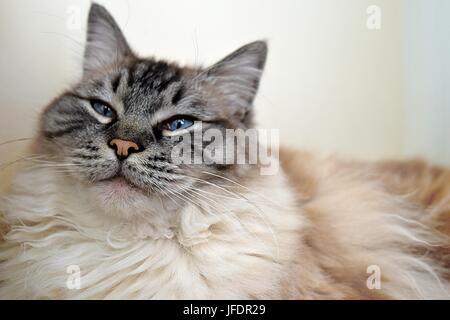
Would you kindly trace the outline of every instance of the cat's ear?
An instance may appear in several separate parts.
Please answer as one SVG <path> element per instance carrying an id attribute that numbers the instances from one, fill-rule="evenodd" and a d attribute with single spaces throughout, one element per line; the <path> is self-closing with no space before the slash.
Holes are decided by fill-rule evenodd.
<path id="1" fill-rule="evenodd" d="M 103 6 L 93 3 L 90 9 L 88 17 L 87 37 L 84 55 L 84 62 L 83 67 L 85 73 L 110 65 L 123 59 L 124 57 L 132 55 L 132 52 L 125 38 L 115 20 Z"/>
<path id="2" fill-rule="evenodd" d="M 248 44 L 240 48 L 206 70 L 203 77 L 203 81 L 208 82 L 216 89 L 221 96 L 221 100 L 225 99 L 230 106 L 236 108 L 242 108 L 241 112 L 245 112 L 245 110 L 251 107 L 256 94 L 264 67 L 267 55 L 267 45 L 265 41 L 257 41 Z"/>

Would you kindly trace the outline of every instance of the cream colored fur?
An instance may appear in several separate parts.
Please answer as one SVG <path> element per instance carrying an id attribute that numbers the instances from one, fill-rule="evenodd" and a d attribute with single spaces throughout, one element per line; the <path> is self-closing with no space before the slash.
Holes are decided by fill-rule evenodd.
<path id="1" fill-rule="evenodd" d="M 106 203 L 100 203 L 93 187 L 77 183 L 51 168 L 28 168 L 17 176 L 12 193 L 1 203 L 4 217 L 10 229 L 0 247 L 0 298 L 180 299 L 325 298 L 448 298 L 448 283 L 441 279 L 439 266 L 426 256 L 416 255 L 412 249 L 438 245 L 440 241 L 419 221 L 420 211 L 408 205 L 402 199 L 386 194 L 377 183 L 360 174 L 340 174 L 330 161 L 308 169 L 318 187 L 311 199 L 294 191 L 282 169 L 276 176 L 260 176 L 241 182 L 243 186 L 229 182 L 234 188 L 232 193 L 213 186 L 203 190 L 214 194 L 207 200 L 198 194 L 197 205 L 187 203 L 181 211 L 171 210 L 172 203 L 158 199 L 143 198 L 132 206 L 121 209 L 127 219 L 120 219 L 117 212 L 111 214 Z M 379 265 L 382 277 L 381 289 L 368 290 L 366 268 L 371 265 Z M 80 266 L 81 276 L 81 289 L 68 289 L 66 283 L 70 275 L 66 269 L 72 265 Z M 173 202 L 183 202 L 182 198 L 173 197 Z"/>
<path id="2" fill-rule="evenodd" d="M 284 267 L 295 253 L 298 232 L 302 224 L 302 216 L 294 210 L 294 194 L 286 191 L 284 177 L 271 177 L 269 185 L 253 186 L 255 192 L 270 193 L 272 201 L 252 192 L 245 194 L 249 201 L 225 193 L 219 203 L 212 208 L 204 202 L 203 211 L 189 204 L 180 212 L 165 210 L 159 200 L 141 204 L 140 210 L 145 219 L 135 218 L 127 222 L 121 221 L 96 207 L 89 194 L 89 188 L 66 181 L 60 174 L 52 173 L 51 169 L 31 170 L 17 177 L 15 190 L 5 204 L 6 221 L 12 226 L 0 251 L 0 260 L 6 260 L 0 267 L 0 297 L 5 298 L 232 298 L 239 299 L 278 296 L 280 291 L 279 285 L 284 273 Z M 81 290 L 68 290 L 65 284 L 69 276 L 65 271 L 69 265 L 79 265 L 82 275 Z M 284 204 L 281 211 L 277 202 Z"/>

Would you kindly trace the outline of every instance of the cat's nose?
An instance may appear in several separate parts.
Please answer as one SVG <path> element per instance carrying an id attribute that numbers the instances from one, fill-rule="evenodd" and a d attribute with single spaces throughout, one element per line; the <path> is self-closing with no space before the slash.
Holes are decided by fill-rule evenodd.
<path id="1" fill-rule="evenodd" d="M 126 159 L 130 154 L 135 152 L 139 152 L 143 150 L 143 148 L 135 142 L 127 140 L 124 140 L 117 138 L 110 140 L 109 145 L 116 150 L 117 157 L 121 160 Z"/>

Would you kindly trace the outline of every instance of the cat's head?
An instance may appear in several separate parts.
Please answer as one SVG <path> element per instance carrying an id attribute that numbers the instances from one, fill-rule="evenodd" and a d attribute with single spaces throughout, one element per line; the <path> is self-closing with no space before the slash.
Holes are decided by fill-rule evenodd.
<path id="1" fill-rule="evenodd" d="M 266 59 L 267 49 L 265 42 L 253 42 L 239 49 L 209 68 L 191 67 L 181 67 L 176 64 L 160 60 L 139 58 L 134 54 L 113 18 L 103 7 L 93 4 L 89 12 L 87 41 L 85 50 L 83 76 L 79 83 L 52 102 L 42 115 L 40 142 L 43 151 L 67 167 L 72 177 L 93 185 L 108 194 L 125 190 L 137 190 L 145 194 L 166 194 L 186 190 L 204 180 L 208 181 L 216 175 L 237 171 L 239 165 L 207 164 L 202 163 L 176 164 L 172 158 L 173 147 L 179 142 L 178 136 L 191 136 L 198 127 L 198 121 L 202 122 L 202 130 L 214 128 L 223 132 L 227 129 L 250 128 L 252 123 L 252 106 Z"/>

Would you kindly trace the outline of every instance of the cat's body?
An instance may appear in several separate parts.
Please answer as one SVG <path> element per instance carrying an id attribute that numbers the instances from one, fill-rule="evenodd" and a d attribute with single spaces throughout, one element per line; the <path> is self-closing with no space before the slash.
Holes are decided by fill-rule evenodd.
<path id="1" fill-rule="evenodd" d="M 245 46 L 209 69 L 181 69 L 171 64 L 134 58 L 112 18 L 98 5 L 91 10 L 84 78 L 79 86 L 55 100 L 44 112 L 40 131 L 33 143 L 31 162 L 24 166 L 14 181 L 12 191 L 2 202 L 4 239 L 0 246 L 0 298 L 123 298 L 214 299 L 289 298 L 294 299 L 449 298 L 450 172 L 443 169 L 397 164 L 370 164 L 352 163 L 286 150 L 281 153 L 281 169 L 274 175 L 259 175 L 259 165 L 176 165 L 169 159 L 172 134 L 195 125 L 186 115 L 191 115 L 218 129 L 252 127 L 251 106 L 265 59 L 266 45 L 259 42 Z M 113 45 L 113 61 L 103 65 L 110 57 L 95 52 Z M 98 43 L 96 35 L 110 35 Z"/>
<path id="2" fill-rule="evenodd" d="M 116 219 L 96 206 L 84 187 L 68 184 L 50 169 L 41 169 L 22 174 L 16 187 L 17 192 L 6 212 L 15 212 L 7 218 L 19 219 L 27 225 L 36 225 L 27 229 L 15 225 L 7 236 L 11 249 L 2 248 L 0 258 L 8 260 L 8 269 L 1 272 L 1 280 L 6 282 L 0 287 L 0 297 L 101 298 L 163 298 L 167 299 L 184 298 L 222 298 L 280 297 L 280 284 L 284 267 L 295 254 L 298 246 L 297 235 L 303 219 L 294 208 L 294 195 L 286 191 L 284 178 L 270 177 L 270 185 L 265 183 L 247 185 L 256 192 L 273 195 L 273 203 L 255 194 L 240 191 L 248 200 L 223 192 L 223 198 L 211 197 L 215 203 L 200 198 L 191 200 L 203 204 L 205 208 L 189 204 L 178 210 L 172 210 L 173 203 L 162 203 L 156 199 L 143 203 L 141 212 L 144 217 L 124 222 Z M 70 264 L 80 266 L 82 278 L 80 290 L 67 290 L 66 282 L 70 275 L 65 271 Z M 267 215 L 279 200 L 283 205 L 283 215 Z M 203 190 L 217 194 L 221 191 L 216 187 Z M 19 202 L 25 210 L 17 208 Z M 25 241 L 31 245 L 21 246 Z M 174 201 L 183 201 L 174 196 Z M 8 219 L 12 225 L 17 224 Z"/>
<path id="3" fill-rule="evenodd" d="M 151 200 L 146 206 L 146 218 L 123 223 L 96 206 L 83 186 L 69 183 L 51 168 L 32 169 L 19 175 L 16 180 L 14 191 L 3 208 L 10 231 L 0 253 L 2 260 L 0 296 L 4 298 L 230 298 L 358 299 L 379 298 L 446 298 L 448 262 L 448 241 L 433 228 L 440 228 L 443 233 L 448 225 L 450 202 L 448 184 L 450 172 L 442 172 L 440 189 L 416 184 L 417 192 L 407 194 L 412 197 L 428 191 L 442 194 L 426 207 L 388 191 L 399 184 L 379 180 L 379 172 L 394 173 L 387 168 L 357 164 L 349 164 L 330 159 L 319 159 L 310 154 L 285 152 L 281 158 L 286 160 L 285 169 L 275 176 L 256 176 L 241 187 L 225 180 L 221 185 L 234 186 L 231 193 L 213 185 L 203 191 L 215 193 L 214 203 L 196 198 L 203 206 L 187 205 L 177 212 L 163 207 L 158 200 Z M 71 280 L 70 266 L 79 266 L 82 278 L 79 289 L 68 289 L 66 282 Z M 368 288 L 367 281 L 372 274 L 372 266 L 380 267 L 382 288 Z M 410 175 L 422 176 L 438 169 L 411 168 Z"/>

